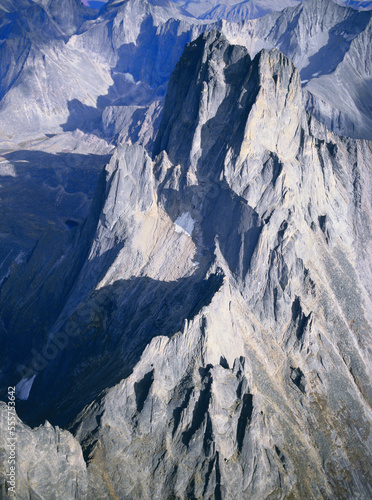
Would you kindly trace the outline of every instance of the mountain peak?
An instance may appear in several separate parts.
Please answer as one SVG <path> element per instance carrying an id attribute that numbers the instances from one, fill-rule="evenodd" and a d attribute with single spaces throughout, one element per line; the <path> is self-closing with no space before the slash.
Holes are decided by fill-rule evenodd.
<path id="1" fill-rule="evenodd" d="M 155 152 L 166 150 L 171 161 L 196 168 L 197 164 L 214 163 L 221 161 L 223 156 L 218 145 L 223 142 L 239 156 L 242 162 L 247 155 L 261 154 L 265 150 L 274 152 L 281 157 L 295 155 L 299 142 L 298 133 L 303 111 L 300 78 L 298 72 L 291 61 L 276 49 L 270 51 L 262 50 L 252 61 L 245 47 L 230 45 L 224 35 L 215 30 L 201 35 L 196 41 L 187 45 L 183 55 L 170 80 L 163 118 L 157 138 Z M 213 123 L 214 136 L 207 134 Z"/>

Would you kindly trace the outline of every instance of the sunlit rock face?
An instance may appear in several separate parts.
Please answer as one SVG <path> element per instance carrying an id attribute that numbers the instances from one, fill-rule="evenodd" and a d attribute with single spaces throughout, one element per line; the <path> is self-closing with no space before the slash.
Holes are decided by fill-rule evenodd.
<path id="1" fill-rule="evenodd" d="M 371 26 L 371 11 L 359 11 L 337 4 L 331 0 L 310 0 L 301 2 L 295 7 L 285 9 L 281 12 L 274 12 L 256 20 L 248 20 L 241 23 L 224 23 L 222 29 L 230 42 L 245 45 L 252 56 L 263 48 L 268 49 L 276 47 L 294 62 L 300 73 L 306 97 L 305 104 L 307 109 L 331 130 L 340 135 L 371 140 L 370 86 L 371 59 L 370 44 L 365 43 L 366 38 L 370 38 Z"/>
<path id="2" fill-rule="evenodd" d="M 71 498 L 220 498 L 370 498 L 371 447 L 371 301 L 371 142 L 337 137 L 304 110 L 299 71 L 279 50 L 262 50 L 252 59 L 245 47 L 231 45 L 219 31 L 213 31 L 188 44 L 170 80 L 153 157 L 141 146 L 124 144 L 117 149 L 101 177 L 86 226 L 75 231 L 73 241 L 66 244 L 63 259 L 58 255 L 37 292 L 41 298 L 52 290 L 61 309 L 50 316 L 50 327 L 35 337 L 33 347 L 39 352 L 56 342 L 61 331 L 74 333 L 43 370 L 37 371 L 27 402 L 23 402 L 24 416 L 34 423 L 46 418 L 54 424 L 67 426 L 72 435 L 65 433 L 72 448 L 79 441 L 87 469 L 81 468 L 82 489 Z M 30 308 L 33 274 L 42 263 L 37 251 L 21 269 L 30 280 Z M 76 266 L 76 275 L 67 292 L 58 292 L 71 278 L 64 277 L 65 264 Z M 33 488 L 25 467 L 22 471 L 23 488 Z M 71 472 L 81 463 L 77 450 L 75 462 L 66 466 Z M 24 366 L 32 368 L 32 355 L 24 358 Z M 49 498 L 49 489 L 37 493 L 42 498 Z"/>
<path id="3" fill-rule="evenodd" d="M 21 460 L 17 460 L 16 467 L 16 478 L 14 490 L 16 494 L 16 498 L 22 500 L 27 500 L 31 498 L 62 498 L 69 500 L 87 498 L 87 471 L 80 445 L 68 431 L 53 427 L 47 422 L 35 429 L 31 429 L 17 418 L 16 425 L 16 439 L 9 440 L 6 432 L 0 432 L 0 456 L 2 463 L 9 461 L 9 443 L 15 443 L 15 450 L 21 452 Z M 0 473 L 0 498 L 9 499 L 15 496 L 6 486 L 10 478 L 6 476 L 3 466 Z M 7 406 L 1 401 L 0 406 L 1 429 L 8 429 L 8 413 Z"/>

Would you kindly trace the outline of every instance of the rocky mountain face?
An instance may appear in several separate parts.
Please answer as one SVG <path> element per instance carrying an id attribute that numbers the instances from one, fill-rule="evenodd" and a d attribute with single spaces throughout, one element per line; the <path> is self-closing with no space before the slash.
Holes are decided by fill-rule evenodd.
<path id="1" fill-rule="evenodd" d="M 99 56 L 109 63 L 113 82 L 106 94 L 96 102 L 102 116 L 99 128 L 103 131 L 104 136 L 139 142 L 151 148 L 157 125 L 156 119 L 159 115 L 169 78 L 183 50 L 184 45 L 204 31 L 219 29 L 226 35 L 230 42 L 245 45 L 252 57 L 263 48 L 269 49 L 276 47 L 294 61 L 300 71 L 302 83 L 307 92 L 306 105 L 308 110 L 334 132 L 356 138 L 372 139 L 372 129 L 369 106 L 370 98 L 370 76 L 371 56 L 367 50 L 370 34 L 371 12 L 361 12 L 335 4 L 332 0 L 313 0 L 302 2 L 294 2 L 279 6 L 274 2 L 263 3 L 249 2 L 229 7 L 218 6 L 197 20 L 186 11 L 188 4 L 182 6 L 169 2 L 164 5 L 142 0 L 134 0 L 130 2 L 110 2 L 95 22 L 85 25 L 84 30 L 68 43 L 84 53 L 93 61 Z M 251 20 L 273 10 L 282 10 Z M 363 57 L 355 56 L 362 46 Z"/>
<path id="2" fill-rule="evenodd" d="M 270 12 L 276 12 L 281 11 L 287 7 L 299 4 L 303 0 L 287 0 L 283 1 L 275 0 L 205 0 L 201 1 L 193 0 L 173 0 L 176 4 L 181 5 L 190 13 L 194 16 L 204 19 L 227 19 L 235 22 L 250 18 L 257 18 L 265 15 Z M 341 5 L 345 5 L 360 10 L 368 10 L 372 9 L 372 2 L 368 1 L 346 0 L 335 0 Z"/>
<path id="3" fill-rule="evenodd" d="M 17 499 L 44 498 L 64 498 L 68 499 L 87 498 L 87 478 L 86 467 L 80 445 L 69 432 L 58 428 L 54 428 L 47 422 L 36 429 L 30 429 L 18 419 L 16 424 L 18 444 L 22 447 L 22 460 L 17 461 L 18 472 L 17 477 Z M 0 458 L 2 464 L 9 459 L 6 436 L 3 431 L 0 435 Z M 2 499 L 10 498 L 15 495 L 8 495 L 5 485 L 7 478 L 3 466 L 0 470 L 0 495 Z M 6 405 L 1 401 L 1 428 L 5 430 L 8 426 Z"/>
<path id="4" fill-rule="evenodd" d="M 40 137 L 40 133 L 56 132 L 69 117 L 69 104 L 75 99 L 84 104 L 94 104 L 97 96 L 105 92 L 111 81 L 104 76 L 104 65 L 91 61 L 82 53 L 72 49 L 67 51 L 66 42 L 80 27 L 85 20 L 95 15 L 78 0 L 49 0 L 34 2 L 30 0 L 22 0 L 14 13 L 5 11 L 1 17 L 0 38 L 1 42 L 0 55 L 0 112 L 1 120 L 0 131 L 3 143 L 7 141 L 18 143 L 30 138 Z M 85 112 L 85 120 L 92 120 L 95 115 L 93 108 Z"/>
<path id="5" fill-rule="evenodd" d="M 288 7 L 293 7 L 299 4 L 299 0 L 288 0 L 283 2 L 276 0 L 248 0 L 231 5 L 224 3 L 219 3 L 209 11 L 200 16 L 201 19 L 211 19 L 215 20 L 224 19 L 231 22 L 238 22 L 247 19 L 253 19 L 262 17 L 268 13 L 281 11 Z"/>
<path id="6" fill-rule="evenodd" d="M 238 23 L 195 19 L 182 3 L 138 0 L 108 2 L 100 12 L 87 9 L 77 0 L 66 2 L 0 0 L 0 170 L 2 191 L 1 208 L 4 214 L 0 233 L 2 240 L 0 251 L 0 283 L 30 255 L 38 241 L 47 232 L 65 233 L 74 224 L 83 224 L 101 168 L 108 162 L 107 154 L 121 141 L 143 145 L 151 155 L 161 118 L 168 81 L 185 45 L 203 32 L 217 28 L 223 31 L 231 43 L 245 45 L 252 57 L 262 49 L 276 47 L 292 59 L 300 70 L 307 109 L 331 130 L 357 138 L 371 138 L 370 87 L 370 14 L 340 7 L 331 2 L 307 1 L 279 13 L 269 14 L 260 19 Z"/>
<path id="7" fill-rule="evenodd" d="M 371 497 L 371 350 L 371 185 L 372 145 L 369 141 L 338 137 L 305 110 L 300 73 L 291 60 L 276 49 L 260 50 L 252 59 L 246 47 L 231 44 L 221 32 L 211 31 L 188 43 L 170 79 L 161 120 L 151 156 L 141 144 L 120 144 L 101 175 L 86 223 L 74 227 L 57 246 L 53 238 L 43 240 L 28 259 L 11 273 L 2 288 L 2 352 L 10 360 L 3 374 L 3 385 L 20 378 L 18 412 L 28 424 L 41 424 L 45 418 L 65 431 L 47 424 L 32 430 L 19 420 L 19 498 L 43 498 L 190 499 L 302 498 L 366 499 Z"/>

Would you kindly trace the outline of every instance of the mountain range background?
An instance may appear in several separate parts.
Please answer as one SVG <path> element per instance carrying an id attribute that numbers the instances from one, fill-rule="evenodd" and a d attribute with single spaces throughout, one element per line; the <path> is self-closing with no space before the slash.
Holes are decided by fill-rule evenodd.
<path id="1" fill-rule="evenodd" d="M 110 0 L 104 4 L 74 0 L 0 0 L 0 376 L 1 398 L 6 403 L 8 386 L 17 387 L 17 499 L 292 499 L 366 499 L 372 496 L 371 467 L 372 181 L 372 2 L 249 0 L 245 2 L 173 2 L 169 0 Z M 6 405 L 1 403 L 0 498 L 12 498 L 6 478 Z"/>
<path id="2" fill-rule="evenodd" d="M 259 0 L 254 1 L 250 0 L 241 2 L 233 0 L 230 0 L 226 2 L 220 2 L 216 0 L 208 2 L 190 2 L 177 0 L 173 3 L 177 3 L 181 5 L 186 5 L 186 10 L 190 5 L 190 11 L 194 16 L 197 11 L 191 12 L 191 10 L 196 9 L 203 17 L 207 12 L 209 17 L 209 11 L 214 11 L 212 15 L 217 15 L 217 11 L 221 16 L 222 9 L 227 10 L 236 6 L 240 9 L 247 7 L 249 9 L 257 9 L 257 13 L 262 14 L 259 9 L 276 10 L 281 10 L 290 5 L 289 1 L 287 6 L 285 2 L 279 2 L 275 0 Z M 371 8 L 371 2 L 367 1 L 347 0 L 339 0 L 337 3 L 355 8 L 355 9 L 368 10 Z M 84 5 L 88 7 L 100 9 L 108 0 L 94 1 L 96 0 L 81 0 Z M 303 0 L 292 0 L 292 6 L 301 1 Z"/>

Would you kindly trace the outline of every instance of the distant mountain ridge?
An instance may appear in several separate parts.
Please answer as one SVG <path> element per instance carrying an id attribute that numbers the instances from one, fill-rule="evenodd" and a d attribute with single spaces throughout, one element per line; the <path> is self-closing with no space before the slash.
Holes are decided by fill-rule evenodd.
<path id="1" fill-rule="evenodd" d="M 284 2 L 276 0 L 245 0 L 245 1 L 232 5 L 220 4 L 200 16 L 201 19 L 211 19 L 215 20 L 224 19 L 231 22 L 238 22 L 247 19 L 253 19 L 261 17 L 269 13 L 277 11 L 281 11 L 288 7 L 293 7 L 298 4 L 298 0 L 288 0 Z"/>
<path id="2" fill-rule="evenodd" d="M 71 0 L 67 16 L 56 2 L 35 2 L 24 0 L 16 5 L 18 10 L 27 9 L 27 16 L 20 16 L 10 22 L 5 11 L 0 36 L 2 40 L 0 70 L 0 129 L 4 137 L 19 141 L 33 134 L 52 133 L 77 129 L 116 139 L 140 134 L 145 142 L 152 141 L 152 129 L 141 124 L 152 122 L 158 116 L 168 79 L 186 43 L 203 31 L 218 28 L 222 29 L 231 41 L 245 44 L 252 54 L 260 47 L 277 47 L 292 59 L 300 69 L 307 94 L 308 109 L 337 133 L 364 138 L 372 138 L 372 125 L 368 106 L 370 53 L 366 53 L 363 65 L 358 63 L 357 51 L 348 61 L 341 60 L 347 52 L 357 45 L 358 36 L 368 39 L 370 14 L 339 7 L 327 0 L 319 5 L 315 0 L 306 1 L 279 13 L 269 14 L 255 21 L 246 20 L 239 23 L 194 19 L 183 8 L 170 1 L 160 3 L 137 0 L 108 2 L 99 15 L 83 6 L 78 0 Z M 15 9 L 14 1 L 2 0 L 2 7 Z M 339 82 L 344 91 L 329 92 L 330 88 Z M 316 39 L 308 28 L 309 23 L 313 23 L 317 32 Z M 136 111 L 140 118 L 140 126 L 132 117 Z M 361 101 L 358 96 L 358 88 L 366 95 Z M 342 100 L 332 98 L 342 92 Z M 349 80 L 349 70 L 356 76 Z M 357 64 L 359 68 L 345 68 Z M 321 19 L 325 12 L 328 20 Z M 328 63 L 321 68 L 322 60 Z"/>

